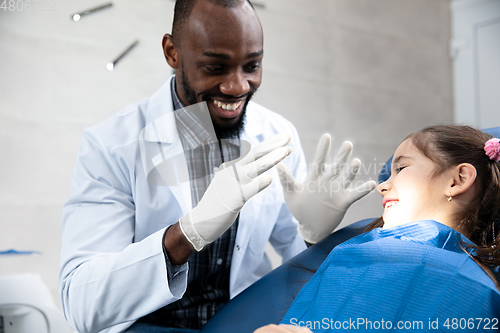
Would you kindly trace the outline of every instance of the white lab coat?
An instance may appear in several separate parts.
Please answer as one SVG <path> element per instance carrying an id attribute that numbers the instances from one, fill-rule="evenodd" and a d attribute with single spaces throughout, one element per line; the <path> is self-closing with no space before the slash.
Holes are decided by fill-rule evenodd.
<path id="1" fill-rule="evenodd" d="M 148 184 L 141 160 L 139 138 L 141 130 L 148 124 L 161 118 L 164 127 L 159 135 L 162 145 L 174 153 L 182 150 L 173 114 L 170 85 L 168 80 L 152 97 L 132 105 L 104 122 L 84 130 L 71 185 L 71 195 L 63 210 L 61 269 L 59 279 L 59 288 L 65 315 L 72 327 L 80 332 L 122 332 L 137 319 L 181 298 L 186 289 L 188 264 L 168 283 L 162 243 L 162 236 L 167 226 L 175 223 L 192 209 L 190 187 L 188 182 L 175 186 L 156 186 Z M 275 169 L 268 171 L 274 177 L 271 186 L 248 201 L 241 211 L 230 274 L 230 293 L 231 299 L 272 269 L 264 250 L 268 240 L 285 261 L 305 249 L 305 244 L 296 229 L 297 223 L 287 208 L 277 173 Z M 293 153 L 284 160 L 297 179 L 304 180 L 307 168 L 298 135 L 293 125 L 282 117 L 254 103 L 250 103 L 247 110 L 247 121 L 241 138 L 250 142 L 252 146 L 277 133 L 291 132 Z"/>

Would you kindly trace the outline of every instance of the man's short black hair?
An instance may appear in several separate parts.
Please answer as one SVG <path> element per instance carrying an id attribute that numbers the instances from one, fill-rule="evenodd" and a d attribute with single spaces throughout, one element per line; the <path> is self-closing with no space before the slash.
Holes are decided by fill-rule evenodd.
<path id="1" fill-rule="evenodd" d="M 172 28 L 172 35 L 175 41 L 179 43 L 182 38 L 182 31 L 185 24 L 191 13 L 193 8 L 197 1 L 203 1 L 201 0 L 176 0 L 174 8 L 174 16 Z M 225 7 L 233 8 L 238 6 L 245 2 L 245 1 L 249 3 L 252 8 L 254 8 L 250 0 L 203 0 L 208 1 L 218 6 Z"/>

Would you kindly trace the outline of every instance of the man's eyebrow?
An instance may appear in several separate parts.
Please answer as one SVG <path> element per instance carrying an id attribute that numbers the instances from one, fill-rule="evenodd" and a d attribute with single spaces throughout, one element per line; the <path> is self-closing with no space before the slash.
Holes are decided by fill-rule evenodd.
<path id="1" fill-rule="evenodd" d="M 223 60 L 230 60 L 231 58 L 229 55 L 225 54 L 207 51 L 203 53 L 203 55 L 208 57 L 215 58 Z M 258 57 L 262 55 L 264 51 L 262 50 L 254 52 L 253 52 L 248 55 L 247 58 L 248 59 Z"/>
<path id="2" fill-rule="evenodd" d="M 216 53 L 207 51 L 202 54 L 205 56 L 206 56 L 219 59 L 225 60 L 229 60 L 232 58 L 229 55 L 225 54 Z"/>
<path id="3" fill-rule="evenodd" d="M 248 60 L 250 58 L 260 57 L 259 56 L 263 55 L 264 51 L 265 50 L 261 50 L 256 52 L 251 53 L 247 56 Z"/>

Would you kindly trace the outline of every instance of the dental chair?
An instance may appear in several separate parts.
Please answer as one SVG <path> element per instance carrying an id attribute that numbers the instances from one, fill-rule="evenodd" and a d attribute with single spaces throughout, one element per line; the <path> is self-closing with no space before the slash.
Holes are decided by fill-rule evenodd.
<path id="1" fill-rule="evenodd" d="M 370 218 L 352 224 L 333 233 L 329 236 L 277 268 L 256 282 L 229 302 L 207 322 L 200 333 L 251 333 L 258 328 L 270 324 L 278 324 L 285 314 L 302 287 L 307 283 L 334 247 L 343 242 L 362 233 L 369 223 L 373 222 L 376 218 Z M 386 181 L 390 176 L 392 156 L 380 171 L 378 179 L 379 183 Z M 495 128 L 485 129 L 484 132 L 491 134 L 496 138 L 500 138 L 500 126 Z"/>
<path id="2" fill-rule="evenodd" d="M 67 333 L 72 332 L 64 317 L 63 313 L 55 305 L 49 290 L 38 275 L 26 274 L 18 275 L 0 276 L 0 333 Z"/>

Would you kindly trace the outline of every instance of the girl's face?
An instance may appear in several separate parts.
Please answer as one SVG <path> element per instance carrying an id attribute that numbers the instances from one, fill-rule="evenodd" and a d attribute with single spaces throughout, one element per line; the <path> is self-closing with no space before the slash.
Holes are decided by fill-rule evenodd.
<path id="1" fill-rule="evenodd" d="M 413 144 L 409 138 L 398 147 L 394 155 L 391 171 L 391 177 L 385 182 L 378 185 L 377 190 L 383 197 L 384 213 L 383 211 L 384 229 L 420 220 L 434 220 L 443 223 L 446 216 L 444 207 L 447 203 L 448 193 L 445 194 L 450 177 L 446 177 L 447 171 L 437 176 L 435 174 L 436 164 L 420 152 Z"/>

